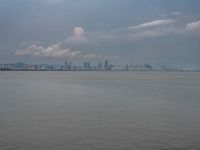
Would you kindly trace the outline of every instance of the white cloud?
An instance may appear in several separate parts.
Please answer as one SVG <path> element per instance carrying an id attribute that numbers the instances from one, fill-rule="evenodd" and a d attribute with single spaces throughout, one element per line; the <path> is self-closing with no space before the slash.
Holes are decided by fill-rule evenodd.
<path id="1" fill-rule="evenodd" d="M 88 38 L 86 34 L 87 34 L 84 29 L 85 28 L 79 27 L 75 27 L 73 30 L 73 36 L 72 36 L 68 38 L 67 37 L 67 42 L 70 43 L 76 43 L 74 44 L 79 43 L 87 43 L 88 42 Z"/>
<path id="2" fill-rule="evenodd" d="M 75 27 L 73 30 L 73 36 L 77 38 L 79 38 L 84 37 L 85 33 L 84 29 L 81 27 Z"/>
<path id="3" fill-rule="evenodd" d="M 92 46 L 96 45 L 101 44 L 104 42 L 122 42 L 126 40 L 129 41 L 135 41 L 142 40 L 148 38 L 154 38 L 172 35 L 176 35 L 180 34 L 185 33 L 185 35 L 190 32 L 199 30 L 200 32 L 200 21 L 193 22 L 189 23 L 184 26 L 178 26 L 176 27 L 171 25 L 177 21 L 170 19 L 166 19 L 164 20 L 157 20 L 150 22 L 144 23 L 137 26 L 133 26 L 126 28 L 105 33 L 106 32 L 86 32 L 84 28 L 82 27 L 75 27 L 73 30 L 73 35 L 65 40 L 51 45 L 46 47 L 42 46 L 37 43 L 32 44 L 30 45 L 26 48 L 17 50 L 15 54 L 18 55 L 28 55 L 38 57 L 61 58 L 73 58 L 75 57 L 88 59 L 95 58 L 117 59 L 119 57 L 115 56 L 106 56 L 99 54 L 91 53 L 85 54 L 81 51 L 73 51 L 69 48 L 62 48 L 65 47 L 72 47 L 75 45 L 73 44 L 81 46 L 83 44 L 92 45 Z M 176 13 L 178 16 L 178 12 L 174 12 L 174 16 Z M 130 32 L 130 29 L 140 29 L 138 30 L 131 30 Z"/>
<path id="4" fill-rule="evenodd" d="M 146 30 L 148 31 L 139 32 L 135 34 L 131 34 L 130 37 L 130 38 L 139 40 L 147 38 L 153 38 L 167 35 L 165 32 L 156 30 Z"/>
<path id="5" fill-rule="evenodd" d="M 147 38 L 155 38 L 164 36 L 168 36 L 174 34 L 179 34 L 185 32 L 184 30 L 178 27 L 177 28 L 173 26 L 172 25 L 177 22 L 176 21 L 172 19 L 166 19 L 162 20 L 157 20 L 150 22 L 141 24 L 137 26 L 132 26 L 127 28 L 127 27 L 122 29 L 112 30 L 108 32 L 87 32 L 81 27 L 75 27 L 73 30 L 73 34 L 71 37 L 67 38 L 67 43 L 68 45 L 81 44 L 96 45 L 101 44 L 104 42 L 113 42 L 113 41 L 117 42 L 127 40 L 137 40 L 135 41 L 141 40 Z M 87 55 L 88 58 L 93 55 Z M 94 56 L 92 57 L 98 57 L 98 55 Z M 139 29 L 140 30 L 135 30 L 135 29 Z"/>
<path id="6" fill-rule="evenodd" d="M 82 27 L 75 27 L 73 30 L 73 35 L 70 37 L 66 39 L 66 43 L 69 45 L 86 44 L 92 44 L 96 43 L 96 44 L 100 42 L 100 44 L 103 40 L 104 42 L 106 41 L 113 40 L 117 38 L 115 35 L 109 32 L 86 32 L 84 28 Z"/>
<path id="7" fill-rule="evenodd" d="M 189 31 L 195 31 L 199 30 L 200 32 L 200 21 L 195 21 L 197 22 L 192 22 L 187 24 L 186 26 L 186 30 Z"/>
<path id="8" fill-rule="evenodd" d="M 88 44 L 92 44 L 92 42 L 97 43 L 100 41 L 105 40 L 112 39 L 116 38 L 112 35 L 99 32 L 89 33 L 85 32 L 84 28 L 80 27 L 75 27 L 73 30 L 73 35 L 65 40 L 51 45 L 46 47 L 42 46 L 37 43 L 30 44 L 30 45 L 25 48 L 16 50 L 15 54 L 18 55 L 27 55 L 37 57 L 59 58 L 84 58 L 88 59 L 95 58 L 99 58 L 116 59 L 119 57 L 115 56 L 106 56 L 99 54 L 91 53 L 87 54 L 83 54 L 83 52 L 81 51 L 73 51 L 69 48 L 64 48 L 62 47 L 67 47 L 71 45 L 71 46 L 75 44 L 75 45 Z"/>
<path id="9" fill-rule="evenodd" d="M 134 40 L 141 40 L 147 38 L 154 38 L 166 36 L 173 35 L 183 35 L 187 36 L 190 33 L 194 34 L 195 33 L 200 33 L 196 31 L 200 31 L 200 21 L 195 21 L 197 22 L 192 22 L 185 25 L 180 26 L 180 25 L 176 27 L 174 26 L 164 26 L 160 27 L 160 26 L 152 28 L 143 28 L 140 30 L 134 30 L 130 32 L 129 33 L 130 36 L 129 37 Z M 195 31 L 197 32 L 194 32 Z"/>
<path id="10" fill-rule="evenodd" d="M 71 58 L 79 56 L 82 52 L 80 51 L 71 51 L 71 49 L 67 48 L 61 48 L 59 44 L 55 44 L 51 45 L 46 48 L 40 45 L 34 44 L 27 47 L 28 48 L 18 50 L 16 51 L 16 55 L 28 55 L 42 57 L 59 58 Z"/>
<path id="11" fill-rule="evenodd" d="M 31 45 L 26 48 L 17 50 L 15 54 L 19 56 L 31 56 L 38 57 L 55 58 L 77 58 L 94 59 L 98 58 L 111 59 L 118 59 L 118 57 L 116 56 L 106 56 L 99 54 L 93 54 L 91 53 L 87 54 L 83 54 L 82 51 L 72 51 L 71 49 L 67 48 L 61 48 L 60 44 L 58 43 L 56 44 L 54 44 L 47 47 L 46 48 L 40 45 L 35 44 Z"/>
<path id="12" fill-rule="evenodd" d="M 159 27 L 161 28 L 157 28 L 149 30 L 145 30 L 133 33 L 130 34 L 130 37 L 131 39 L 140 40 L 147 38 L 154 38 L 158 37 L 167 36 L 173 34 L 177 34 L 182 32 L 183 31 L 172 27 Z"/>
<path id="13" fill-rule="evenodd" d="M 164 19 L 162 20 L 153 20 L 155 21 L 145 23 L 135 26 L 128 27 L 129 31 L 128 33 L 129 35 L 128 37 L 133 40 L 137 40 L 136 41 L 148 38 L 155 38 L 164 36 L 168 36 L 173 34 L 177 34 L 182 32 L 182 30 L 175 27 L 174 28 L 174 23 L 175 25 L 176 21 L 172 19 Z"/>
<path id="14" fill-rule="evenodd" d="M 164 19 L 162 20 L 156 20 L 149 22 L 141 24 L 136 26 L 131 26 L 127 28 L 129 29 L 137 29 L 148 28 L 161 26 L 173 24 L 177 21 L 170 19 Z"/>

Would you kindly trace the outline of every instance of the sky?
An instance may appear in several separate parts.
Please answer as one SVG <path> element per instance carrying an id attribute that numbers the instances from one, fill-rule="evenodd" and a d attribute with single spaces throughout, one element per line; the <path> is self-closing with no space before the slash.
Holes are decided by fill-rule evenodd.
<path id="1" fill-rule="evenodd" d="M 66 59 L 75 62 L 90 61 L 95 62 L 107 59 L 112 62 L 125 64 L 132 63 L 147 63 L 155 65 L 183 66 L 188 67 L 200 67 L 200 0 L 0 0 L 0 63 L 18 62 L 33 63 L 63 63 Z"/>

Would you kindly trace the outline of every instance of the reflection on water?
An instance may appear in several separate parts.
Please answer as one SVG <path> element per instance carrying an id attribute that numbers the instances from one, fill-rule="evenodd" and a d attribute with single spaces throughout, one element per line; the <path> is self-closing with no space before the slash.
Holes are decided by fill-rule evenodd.
<path id="1" fill-rule="evenodd" d="M 174 72 L 0 72 L 0 150 L 7 150 L 87 150 L 130 150 L 134 149 L 141 150 L 164 150 L 171 149 L 190 150 L 200 149 L 200 73 Z"/>

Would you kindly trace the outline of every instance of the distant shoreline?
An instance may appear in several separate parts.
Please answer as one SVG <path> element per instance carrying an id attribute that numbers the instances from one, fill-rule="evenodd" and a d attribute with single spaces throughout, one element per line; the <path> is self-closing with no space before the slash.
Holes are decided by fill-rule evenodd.
<path id="1" fill-rule="evenodd" d="M 200 70 L 0 70 L 0 72 L 200 72 Z"/>

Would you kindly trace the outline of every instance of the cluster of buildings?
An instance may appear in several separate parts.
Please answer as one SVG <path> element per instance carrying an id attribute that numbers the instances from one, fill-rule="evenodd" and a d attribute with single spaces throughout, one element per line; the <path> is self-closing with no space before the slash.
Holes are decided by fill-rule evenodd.
<path id="1" fill-rule="evenodd" d="M 85 62 L 81 65 L 76 65 L 72 64 L 72 62 L 65 61 L 65 63 L 61 65 L 57 64 L 32 64 L 18 63 L 0 64 L 0 71 L 154 71 L 158 70 L 163 71 L 183 71 L 182 69 L 165 67 L 163 66 L 159 68 L 155 68 L 148 64 L 142 64 L 144 65 L 136 64 L 126 65 L 120 66 L 122 65 L 116 66 L 108 62 L 108 60 L 103 61 L 105 62 L 100 62 L 96 65 L 94 65 L 87 61 L 88 62 Z"/>
<path id="2" fill-rule="evenodd" d="M 105 62 L 100 62 L 96 65 L 93 65 L 89 62 L 84 62 L 83 65 L 75 65 L 70 62 L 66 61 L 65 62 L 63 65 L 53 64 L 52 65 L 46 64 L 32 64 L 18 63 L 0 64 L 0 70 L 3 71 L 124 71 L 143 70 L 152 70 L 152 69 L 151 65 L 146 64 L 142 65 L 132 65 L 116 66 L 112 64 L 109 63 L 108 60 L 103 61 Z"/>
<path id="3" fill-rule="evenodd" d="M 64 66 L 60 66 L 61 68 L 59 69 L 66 71 L 112 71 L 114 67 L 114 65 L 108 63 L 108 59 L 107 61 L 106 59 L 104 63 L 100 62 L 99 63 L 98 65 L 93 65 L 89 62 L 84 62 L 82 66 L 71 65 L 73 64 L 70 62 L 65 61 L 65 62 Z"/>

